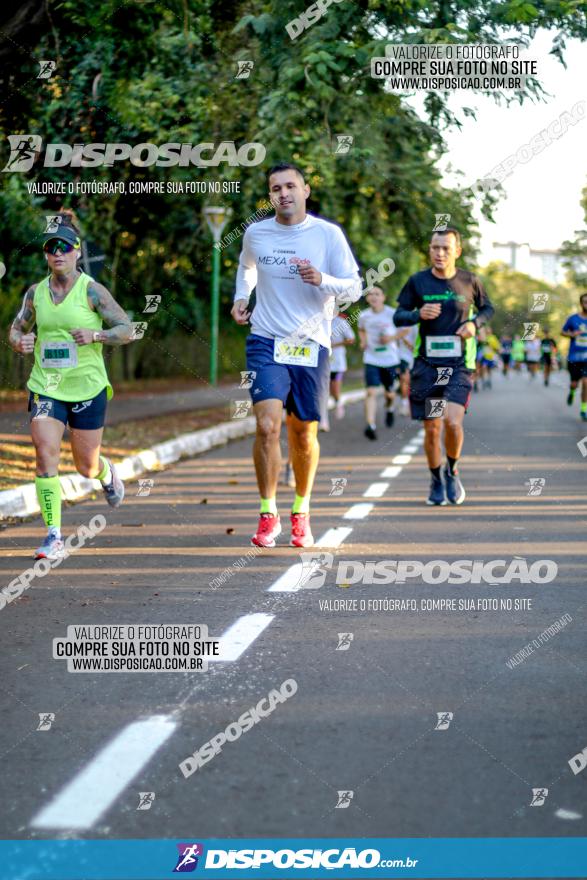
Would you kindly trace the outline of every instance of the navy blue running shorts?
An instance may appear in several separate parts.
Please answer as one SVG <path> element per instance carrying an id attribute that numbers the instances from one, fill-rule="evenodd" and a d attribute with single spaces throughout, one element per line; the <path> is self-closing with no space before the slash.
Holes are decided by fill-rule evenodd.
<path id="1" fill-rule="evenodd" d="M 398 374 L 398 365 L 386 367 L 377 366 L 372 364 L 365 364 L 365 383 L 367 387 L 378 387 L 382 384 L 386 391 L 392 390 L 396 378 Z"/>
<path id="2" fill-rule="evenodd" d="M 62 401 L 34 392 L 30 392 L 28 410 L 31 414 L 30 421 L 46 418 L 54 418 L 73 429 L 88 430 L 94 430 L 104 426 L 107 401 L 107 391 L 105 387 L 98 395 L 89 400 L 76 402 Z"/>
<path id="3" fill-rule="evenodd" d="M 250 391 L 253 405 L 267 399 L 277 399 L 282 401 L 288 414 L 292 414 L 302 421 L 320 421 L 321 401 L 328 396 L 330 358 L 328 348 L 319 346 L 318 362 L 317 367 L 276 363 L 274 359 L 274 339 L 250 334 L 246 342 L 246 360 L 247 370 L 255 373 Z"/>
<path id="4" fill-rule="evenodd" d="M 418 420 L 427 419 L 426 400 L 432 400 L 439 399 L 460 404 L 467 410 L 473 386 L 472 377 L 472 371 L 466 368 L 462 363 L 449 367 L 434 365 L 430 362 L 421 358 L 416 358 L 410 376 L 410 402 L 412 418 Z"/>
<path id="5" fill-rule="evenodd" d="M 569 361 L 567 364 L 571 382 L 578 382 L 582 379 L 587 377 L 587 361 L 574 361 L 576 362 Z"/>

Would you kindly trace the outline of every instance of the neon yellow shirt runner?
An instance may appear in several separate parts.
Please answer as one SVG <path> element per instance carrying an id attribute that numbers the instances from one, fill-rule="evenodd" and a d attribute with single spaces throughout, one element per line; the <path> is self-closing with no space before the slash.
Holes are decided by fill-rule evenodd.
<path id="1" fill-rule="evenodd" d="M 94 279 L 82 272 L 75 284 L 61 303 L 57 304 L 53 302 L 49 288 L 49 276 L 36 286 L 34 297 L 37 337 L 34 350 L 34 364 L 27 386 L 31 391 L 60 400 L 71 402 L 90 400 L 106 388 L 108 400 L 113 396 L 113 390 L 108 379 L 104 362 L 101 342 L 79 346 L 75 343 L 69 331 L 80 328 L 98 331 L 102 329 L 102 320 L 99 314 L 91 308 L 88 302 L 87 287 Z"/>
<path id="2" fill-rule="evenodd" d="M 512 356 L 515 361 L 523 361 L 525 358 L 525 349 L 523 340 L 519 339 L 514 339 L 512 342 Z"/>

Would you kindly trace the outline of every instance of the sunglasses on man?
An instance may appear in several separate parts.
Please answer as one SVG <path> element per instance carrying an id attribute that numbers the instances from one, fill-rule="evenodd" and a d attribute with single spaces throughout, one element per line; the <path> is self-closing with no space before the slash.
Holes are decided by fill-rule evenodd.
<path id="1" fill-rule="evenodd" d="M 79 249 L 79 245 L 74 245 L 59 239 L 52 239 L 44 245 L 43 249 L 45 253 L 48 253 L 54 255 L 60 252 L 64 254 L 69 253 L 74 250 Z"/>

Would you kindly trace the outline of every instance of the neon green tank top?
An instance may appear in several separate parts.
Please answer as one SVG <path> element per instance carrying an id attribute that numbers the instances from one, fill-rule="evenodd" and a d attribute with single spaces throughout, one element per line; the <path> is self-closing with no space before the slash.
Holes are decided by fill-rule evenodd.
<path id="1" fill-rule="evenodd" d="M 49 276 L 39 283 L 34 294 L 37 336 L 34 351 L 34 364 L 27 386 L 31 391 L 68 402 L 76 402 L 88 400 L 96 396 L 106 387 L 108 400 L 113 396 L 113 390 L 108 379 L 104 362 L 101 342 L 78 346 L 68 331 L 81 328 L 97 331 L 102 330 L 102 320 L 99 314 L 89 307 L 87 292 L 88 286 L 93 280 L 88 274 L 82 273 L 62 303 L 57 304 L 53 302 L 49 288 Z"/>

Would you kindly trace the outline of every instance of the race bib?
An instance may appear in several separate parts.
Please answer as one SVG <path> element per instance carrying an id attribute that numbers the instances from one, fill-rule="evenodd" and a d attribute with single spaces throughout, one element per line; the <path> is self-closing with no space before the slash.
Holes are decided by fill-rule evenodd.
<path id="1" fill-rule="evenodd" d="M 275 339 L 274 344 L 274 362 L 284 364 L 316 367 L 318 363 L 319 346 L 317 342 L 313 341 L 307 341 L 301 344 L 292 343 L 285 339 Z"/>
<path id="2" fill-rule="evenodd" d="M 76 367 L 78 363 L 77 352 L 77 345 L 73 342 L 41 342 L 41 366 L 44 368 L 57 368 Z"/>
<path id="3" fill-rule="evenodd" d="M 428 336 L 426 339 L 426 357 L 458 358 L 462 355 L 461 337 L 450 335 L 448 336 Z"/>

